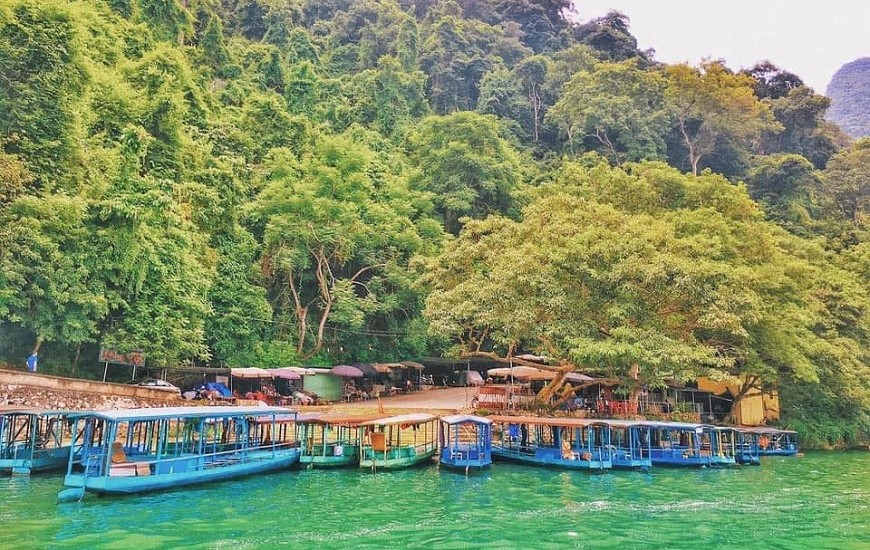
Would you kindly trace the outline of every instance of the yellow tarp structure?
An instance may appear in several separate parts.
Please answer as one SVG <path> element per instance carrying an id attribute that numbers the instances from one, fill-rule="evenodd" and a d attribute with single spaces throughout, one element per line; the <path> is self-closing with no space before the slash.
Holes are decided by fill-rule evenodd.
<path id="1" fill-rule="evenodd" d="M 764 393 L 754 388 L 748 391 L 737 407 L 735 420 L 738 424 L 749 426 L 757 426 L 766 424 L 779 418 L 779 404 L 777 392 Z M 720 396 L 729 391 L 732 397 L 738 394 L 740 390 L 739 385 L 732 383 L 716 381 L 700 377 L 697 381 L 699 390 L 705 391 Z"/>

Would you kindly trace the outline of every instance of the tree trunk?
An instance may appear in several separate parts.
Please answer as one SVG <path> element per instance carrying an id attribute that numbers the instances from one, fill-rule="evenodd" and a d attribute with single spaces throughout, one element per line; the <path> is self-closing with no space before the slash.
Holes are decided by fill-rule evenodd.
<path id="1" fill-rule="evenodd" d="M 73 361 L 72 368 L 72 374 L 76 374 L 78 364 L 80 359 L 81 350 L 81 346 L 80 343 L 77 347 L 75 356 Z"/>
<path id="2" fill-rule="evenodd" d="M 692 169 L 692 174 L 697 177 L 698 171 L 698 165 L 700 158 L 700 156 L 693 155 L 690 151 L 691 158 L 690 158 Z"/>
<path id="3" fill-rule="evenodd" d="M 756 388 L 759 380 L 758 376 L 754 376 L 745 378 L 740 390 L 734 398 L 730 411 L 726 418 L 726 422 L 733 424 L 737 424 L 737 413 L 738 407 L 743 398 L 745 397 L 749 390 Z"/>
<path id="4" fill-rule="evenodd" d="M 300 295 L 293 278 L 293 273 L 288 274 L 288 281 L 294 301 L 294 309 L 297 319 L 297 352 L 301 354 L 304 350 L 307 328 L 307 323 L 308 307 L 302 304 Z"/>
<path id="5" fill-rule="evenodd" d="M 609 149 L 614 158 L 615 166 L 621 166 L 619 154 L 606 132 L 600 129 L 596 128 L 595 133 L 595 137 L 604 145 Z"/>
<path id="6" fill-rule="evenodd" d="M 638 363 L 632 363 L 629 372 L 629 377 L 636 381 L 633 387 L 629 396 L 629 402 L 637 404 L 641 388 L 639 382 L 639 375 L 640 367 Z"/>
<path id="7" fill-rule="evenodd" d="M 678 124 L 685 143 L 687 147 L 689 159 L 691 164 L 693 176 L 697 176 L 697 172 L 700 155 L 696 153 L 696 150 L 694 142 L 690 137 L 686 128 L 684 119 L 680 119 Z"/>
<path id="8" fill-rule="evenodd" d="M 529 98 L 533 113 L 533 141 L 539 141 L 539 121 L 542 102 L 540 95 L 536 87 L 532 86 L 529 91 Z"/>

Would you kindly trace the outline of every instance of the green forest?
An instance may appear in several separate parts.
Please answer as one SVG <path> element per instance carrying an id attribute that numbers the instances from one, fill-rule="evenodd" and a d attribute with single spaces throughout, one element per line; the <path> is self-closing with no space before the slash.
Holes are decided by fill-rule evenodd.
<path id="1" fill-rule="evenodd" d="M 660 388 L 666 379 L 733 378 L 780 393 L 784 421 L 821 445 L 853 445 L 870 440 L 870 190 L 870 140 L 853 141 L 824 117 L 830 102 L 788 71 L 763 61 L 739 73 L 713 59 L 695 66 L 663 64 L 638 47 L 626 16 L 616 13 L 577 23 L 566 0 L 3 0 L 0 14 L 0 361 L 19 367 L 34 348 L 41 354 L 40 372 L 88 377 L 100 347 L 143 352 L 149 365 L 286 366 L 438 356 L 503 358 L 524 353 L 542 354 L 582 372 Z"/>

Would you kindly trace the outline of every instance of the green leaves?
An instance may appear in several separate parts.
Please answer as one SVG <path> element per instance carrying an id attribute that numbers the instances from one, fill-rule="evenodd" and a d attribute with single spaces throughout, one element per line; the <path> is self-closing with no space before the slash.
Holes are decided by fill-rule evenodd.
<path id="1" fill-rule="evenodd" d="M 658 164 L 628 165 L 627 172 L 599 165 L 590 169 L 568 164 L 554 183 L 540 189 L 518 223 L 499 218 L 469 222 L 457 240 L 430 267 L 429 283 L 433 286 L 426 308 L 432 332 L 457 339 L 465 352 L 507 349 L 531 351 L 574 363 L 581 369 L 626 376 L 639 365 L 642 380 L 657 386 L 667 377 L 690 379 L 710 375 L 720 378 L 742 374 L 758 374 L 771 383 L 782 371 L 802 380 L 817 381 L 819 361 L 849 347 L 842 334 L 818 331 L 831 312 L 830 285 L 820 274 L 835 269 L 822 257 L 794 247 L 800 243 L 763 219 L 745 191 L 716 176 L 689 177 Z M 867 292 L 849 298 L 863 310 L 867 303 Z M 840 272 L 849 281 L 855 276 Z"/>
<path id="2" fill-rule="evenodd" d="M 320 352 L 327 342 L 328 328 L 340 327 L 357 330 L 385 315 L 393 316 L 397 307 L 394 301 L 414 309 L 414 295 L 402 296 L 410 282 L 401 277 L 413 254 L 427 250 L 413 219 L 420 215 L 407 201 L 408 193 L 392 174 L 381 169 L 374 153 L 347 138 L 321 138 L 292 170 L 281 170 L 284 158 L 273 156 L 272 176 L 255 204 L 248 211 L 256 232 L 263 234 L 264 254 L 262 262 L 278 314 L 291 316 L 295 325 L 297 350 L 302 357 L 310 357 Z"/>
<path id="3" fill-rule="evenodd" d="M 709 62 L 696 69 L 683 64 L 666 67 L 665 73 L 668 80 L 667 95 L 669 101 L 673 106 L 678 128 L 688 154 L 693 174 L 698 175 L 700 159 L 716 150 L 718 139 L 725 137 L 751 143 L 759 138 L 764 131 L 777 131 L 783 128 L 774 118 L 769 106 L 760 102 L 754 94 L 753 81 L 750 76 L 733 74 L 720 63 Z"/>
<path id="4" fill-rule="evenodd" d="M 548 113 L 547 120 L 558 127 L 561 133 L 567 136 L 569 149 L 574 149 L 577 145 L 589 140 L 595 141 L 602 151 L 618 165 L 625 160 L 653 160 L 664 156 L 665 146 L 663 137 L 669 129 L 671 116 L 664 97 L 665 81 L 657 72 L 639 70 L 636 61 L 628 61 L 619 64 L 609 63 L 600 64 L 591 72 L 578 72 L 569 82 L 559 100 Z"/>
<path id="5" fill-rule="evenodd" d="M 511 192 L 521 181 L 520 163 L 518 155 L 510 144 L 501 135 L 501 129 L 495 117 L 469 112 L 461 112 L 443 117 L 430 117 L 422 121 L 417 132 L 409 140 L 419 172 L 411 182 L 416 188 L 435 193 L 436 203 L 444 217 L 445 230 L 458 234 L 460 217 L 466 215 L 482 217 L 491 212 L 507 213 L 511 207 Z"/>

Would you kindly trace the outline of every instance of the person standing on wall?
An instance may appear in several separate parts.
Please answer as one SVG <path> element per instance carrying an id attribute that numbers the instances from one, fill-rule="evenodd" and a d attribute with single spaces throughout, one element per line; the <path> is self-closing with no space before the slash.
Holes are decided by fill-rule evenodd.
<path id="1" fill-rule="evenodd" d="M 27 371 L 31 373 L 37 373 L 37 367 L 38 357 L 37 352 L 34 352 L 27 358 L 26 363 L 27 367 Z"/>

